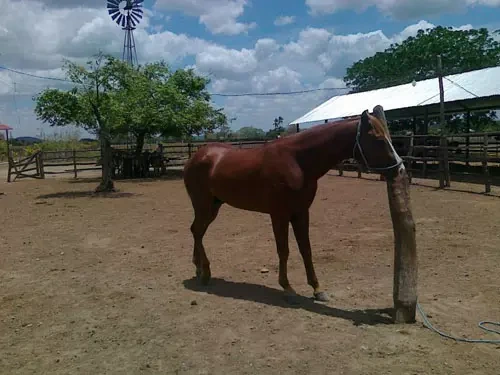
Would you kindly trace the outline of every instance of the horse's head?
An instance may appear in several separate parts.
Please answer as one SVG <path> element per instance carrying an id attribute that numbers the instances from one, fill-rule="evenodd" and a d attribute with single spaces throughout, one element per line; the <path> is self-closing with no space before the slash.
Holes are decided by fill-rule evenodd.
<path id="1" fill-rule="evenodd" d="M 367 109 L 363 112 L 359 121 L 354 152 L 354 157 L 366 166 L 366 168 L 384 174 L 396 169 L 403 161 L 393 147 L 384 111 L 381 105 L 377 105 L 373 110 L 373 114 L 369 114 Z"/>

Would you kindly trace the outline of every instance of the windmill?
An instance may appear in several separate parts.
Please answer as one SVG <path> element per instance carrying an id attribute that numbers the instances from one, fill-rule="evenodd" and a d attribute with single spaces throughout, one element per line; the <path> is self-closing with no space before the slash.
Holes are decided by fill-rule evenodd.
<path id="1" fill-rule="evenodd" d="M 143 0 L 107 0 L 107 6 L 108 12 L 114 22 L 115 21 L 125 32 L 122 60 L 127 61 L 132 67 L 134 64 L 138 65 L 138 62 L 133 31 L 142 18 L 143 13 L 142 6 Z"/>

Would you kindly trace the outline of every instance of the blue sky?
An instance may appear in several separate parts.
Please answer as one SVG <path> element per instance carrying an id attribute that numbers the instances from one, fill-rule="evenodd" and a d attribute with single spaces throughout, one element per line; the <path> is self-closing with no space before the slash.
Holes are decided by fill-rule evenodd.
<path id="1" fill-rule="evenodd" d="M 143 22 L 135 33 L 139 60 L 143 62 L 163 59 L 176 68 L 190 66 L 212 79 L 210 92 L 223 93 L 293 91 L 322 87 L 342 87 L 345 69 L 354 62 L 384 49 L 394 42 L 399 42 L 422 28 L 438 25 L 460 27 L 487 27 L 493 30 L 500 28 L 500 0 L 350 0 L 145 0 L 147 11 Z M 4 16 L 0 21 L 0 65 L 43 76 L 62 77 L 61 58 L 82 62 L 99 49 L 120 56 L 124 33 L 110 20 L 102 0 L 89 0 L 85 6 L 75 0 L 5 0 Z M 288 123 L 330 97 L 346 91 L 342 89 L 325 93 L 315 93 L 298 96 L 261 98 L 250 97 L 228 98 L 214 98 L 215 104 L 224 108 L 229 117 L 238 117 L 231 127 L 253 126 L 269 129 L 275 116 L 282 115 Z M 45 86 L 67 87 L 51 82 L 0 71 L 0 121 L 16 128 L 14 136 L 35 135 L 42 126 L 47 134 L 54 131 L 34 118 L 32 96 Z M 288 24 L 276 26 L 275 21 L 282 16 L 292 17 Z M 369 6 L 362 9 L 359 4 Z"/>

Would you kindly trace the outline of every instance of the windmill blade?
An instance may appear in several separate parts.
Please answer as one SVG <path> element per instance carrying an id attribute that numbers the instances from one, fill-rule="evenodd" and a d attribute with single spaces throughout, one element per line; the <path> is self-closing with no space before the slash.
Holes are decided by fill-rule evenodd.
<path id="1" fill-rule="evenodd" d="M 132 11 L 132 15 L 139 20 L 142 19 L 142 14 L 133 13 Z M 138 22 L 140 21 L 136 21 Z"/>
<path id="2" fill-rule="evenodd" d="M 121 25 L 122 21 L 124 17 L 120 12 L 119 15 L 116 21 L 118 25 Z"/>
<path id="3" fill-rule="evenodd" d="M 131 16 L 129 15 L 127 15 L 126 18 L 127 25 L 129 25 L 133 27 L 135 27 L 135 23 Z"/>
<path id="4" fill-rule="evenodd" d="M 120 1 L 116 0 L 108 0 L 107 4 L 107 8 L 119 8 L 119 5 Z"/>
<path id="5" fill-rule="evenodd" d="M 133 11 L 132 14 L 137 17 L 140 18 L 144 17 L 143 16 L 142 12 Z"/>
<path id="6" fill-rule="evenodd" d="M 140 23 L 141 21 L 141 17 L 138 17 L 134 15 L 132 15 L 133 18 L 135 22 Z"/>
<path id="7" fill-rule="evenodd" d="M 140 24 L 140 20 L 139 20 L 133 15 L 130 16 L 132 22 L 134 23 L 134 28 L 139 22 Z"/>
<path id="8" fill-rule="evenodd" d="M 119 22 L 115 19 L 122 14 L 118 11 L 112 15 L 111 16 L 112 20 L 118 23 Z"/>

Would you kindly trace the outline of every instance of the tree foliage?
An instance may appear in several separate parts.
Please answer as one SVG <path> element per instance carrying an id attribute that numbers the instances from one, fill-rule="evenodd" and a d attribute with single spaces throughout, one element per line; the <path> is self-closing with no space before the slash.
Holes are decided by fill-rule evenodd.
<path id="1" fill-rule="evenodd" d="M 284 120 L 282 116 L 279 116 L 273 120 L 273 128 L 269 130 L 266 134 L 266 137 L 271 139 L 275 139 L 276 138 L 284 132 L 285 132 L 285 128 L 283 126 L 283 122 Z"/>
<path id="2" fill-rule="evenodd" d="M 126 66 L 126 73 L 120 77 L 120 88 L 117 92 L 117 100 L 115 104 L 119 107 L 119 126 L 116 132 L 122 134 L 131 132 L 137 140 L 137 152 L 141 152 L 145 137 L 150 136 L 155 136 L 185 138 L 212 130 L 226 123 L 226 117 L 222 110 L 213 108 L 210 102 L 210 96 L 207 90 L 207 86 L 209 82 L 206 78 L 196 75 L 192 69 L 172 71 L 164 62 L 148 63 L 136 69 Z"/>
<path id="3" fill-rule="evenodd" d="M 235 138 L 240 139 L 250 139 L 255 140 L 260 139 L 264 139 L 266 135 L 265 131 L 263 129 L 252 127 L 242 127 L 236 132 L 235 137 Z"/>
<path id="4" fill-rule="evenodd" d="M 46 89 L 33 99 L 36 100 L 35 113 L 38 119 L 53 126 L 64 126 L 72 124 L 81 127 L 97 135 L 101 142 L 102 160 L 102 180 L 96 191 L 113 191 L 114 187 L 111 177 L 112 160 L 111 151 L 111 138 L 113 128 L 117 126 L 116 119 L 116 108 L 113 104 L 115 100 L 116 86 L 116 66 L 120 66 L 118 61 L 99 53 L 94 60 L 88 62 L 86 68 L 68 60 L 64 61 L 63 68 L 69 81 L 75 85 L 69 92 L 56 89 Z"/>
<path id="5" fill-rule="evenodd" d="M 87 68 L 66 60 L 63 67 L 67 77 L 75 86 L 70 90 L 46 89 L 33 99 L 36 100 L 35 112 L 38 119 L 53 126 L 77 125 L 95 134 L 100 138 L 103 155 L 103 179 L 99 190 L 113 190 L 111 178 L 111 138 L 134 134 L 137 144 L 136 152 L 141 153 L 145 138 L 157 136 L 169 137 L 173 136 L 186 138 L 206 131 L 210 131 L 226 123 L 226 117 L 222 110 L 213 108 L 207 88 L 210 80 L 199 76 L 191 69 L 173 71 L 162 61 L 147 64 L 134 68 L 122 61 L 99 53 L 94 61 L 88 61 Z"/>
<path id="6" fill-rule="evenodd" d="M 419 30 L 415 37 L 409 37 L 401 43 L 392 44 L 389 48 L 372 56 L 357 62 L 347 69 L 344 81 L 355 92 L 370 90 L 437 77 L 437 55 L 442 54 L 443 75 L 456 74 L 479 69 L 496 66 L 500 63 L 500 43 L 495 40 L 486 28 L 465 30 L 459 30 L 439 26 L 431 29 Z"/>
<path id="7" fill-rule="evenodd" d="M 500 65 L 500 43 L 496 41 L 486 28 L 463 30 L 459 30 L 439 26 L 431 29 L 419 30 L 415 37 L 410 37 L 400 43 L 393 44 L 386 50 L 357 62 L 347 69 L 344 81 L 354 92 L 366 91 L 437 77 L 437 55 L 442 54 L 443 75 L 457 74 L 479 69 Z M 496 127 L 496 118 L 494 112 L 486 111 L 471 116 L 471 128 L 480 130 Z M 447 116 L 448 126 L 439 132 L 457 132 L 466 131 L 464 116 L 460 115 Z M 411 128 L 411 121 L 405 120 L 391 122 L 391 131 L 396 132 Z"/>

